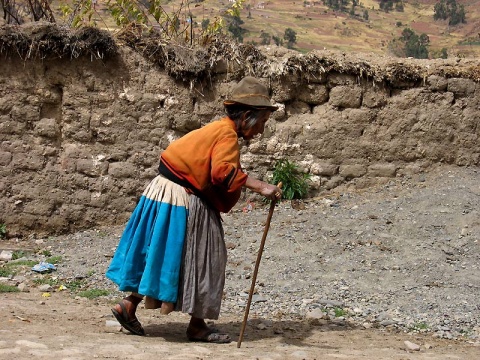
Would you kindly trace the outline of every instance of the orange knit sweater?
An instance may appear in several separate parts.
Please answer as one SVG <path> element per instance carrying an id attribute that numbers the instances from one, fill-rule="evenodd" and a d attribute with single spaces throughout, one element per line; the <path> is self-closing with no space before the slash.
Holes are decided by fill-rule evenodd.
<path id="1" fill-rule="evenodd" d="M 228 212 L 236 203 L 240 196 L 242 187 L 247 179 L 247 175 L 242 172 L 240 162 L 240 151 L 235 123 L 227 117 L 213 122 L 199 129 L 192 131 L 179 139 L 171 143 L 161 155 L 161 160 L 174 175 L 187 182 L 200 193 L 200 195 L 220 212 Z"/>

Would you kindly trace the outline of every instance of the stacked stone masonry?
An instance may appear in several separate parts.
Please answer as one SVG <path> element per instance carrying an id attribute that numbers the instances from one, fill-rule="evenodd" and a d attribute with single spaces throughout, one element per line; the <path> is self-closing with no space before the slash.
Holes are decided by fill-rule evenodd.
<path id="1" fill-rule="evenodd" d="M 227 96 L 229 87 L 242 76 L 230 72 L 227 66 L 221 67 L 211 79 L 188 83 L 177 80 L 130 49 L 122 48 L 117 58 L 102 61 L 87 59 L 23 60 L 14 57 L 2 58 L 0 68 L 0 209 L 0 223 L 6 224 L 9 234 L 56 233 L 103 225 L 125 223 L 145 185 L 155 176 L 160 152 L 174 139 L 223 115 L 222 100 Z M 360 188 L 427 169 L 438 162 L 474 167 L 480 165 L 480 84 L 472 79 L 431 75 L 419 82 L 378 82 L 346 73 L 329 72 L 313 80 L 297 76 L 263 77 L 280 109 L 272 115 L 263 137 L 242 147 L 242 162 L 245 170 L 267 180 L 277 159 L 287 158 L 312 175 L 312 197 L 342 185 Z"/>

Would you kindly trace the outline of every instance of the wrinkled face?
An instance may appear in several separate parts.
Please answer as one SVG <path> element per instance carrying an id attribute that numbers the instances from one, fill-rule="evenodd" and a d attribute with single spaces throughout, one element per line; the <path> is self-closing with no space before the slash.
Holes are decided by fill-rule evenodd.
<path id="1" fill-rule="evenodd" d="M 263 116 L 258 120 L 254 126 L 248 129 L 245 129 L 246 120 L 242 121 L 242 126 L 239 133 L 240 136 L 247 141 L 253 139 L 253 137 L 264 132 L 265 128 L 265 124 L 268 120 L 270 116 L 271 112 L 265 112 Z"/>

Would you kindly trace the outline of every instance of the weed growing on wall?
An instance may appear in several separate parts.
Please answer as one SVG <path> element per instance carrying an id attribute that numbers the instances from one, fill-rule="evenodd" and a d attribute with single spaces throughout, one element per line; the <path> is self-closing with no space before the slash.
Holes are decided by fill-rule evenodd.
<path id="1" fill-rule="evenodd" d="M 277 161 L 274 168 L 272 182 L 275 184 L 282 182 L 283 198 L 290 200 L 295 199 L 302 199 L 308 194 L 310 174 L 301 172 L 296 164 L 286 159 L 282 159 Z"/>

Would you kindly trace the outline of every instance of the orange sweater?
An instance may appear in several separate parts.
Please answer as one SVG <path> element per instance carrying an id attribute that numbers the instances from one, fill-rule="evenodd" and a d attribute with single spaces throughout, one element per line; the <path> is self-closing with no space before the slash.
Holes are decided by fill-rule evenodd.
<path id="1" fill-rule="evenodd" d="M 192 131 L 179 139 L 171 143 L 161 155 L 161 160 L 172 173 L 182 180 L 186 181 L 199 192 L 201 196 L 220 212 L 228 212 L 236 203 L 240 196 L 242 187 L 247 179 L 247 175 L 242 172 L 240 162 L 240 151 L 235 123 L 227 117 L 220 120 L 212 122 L 202 128 Z"/>

